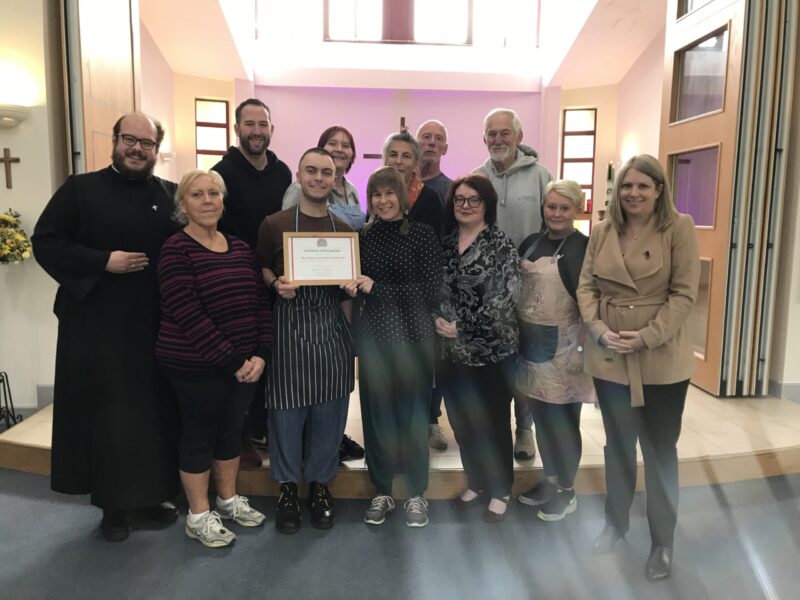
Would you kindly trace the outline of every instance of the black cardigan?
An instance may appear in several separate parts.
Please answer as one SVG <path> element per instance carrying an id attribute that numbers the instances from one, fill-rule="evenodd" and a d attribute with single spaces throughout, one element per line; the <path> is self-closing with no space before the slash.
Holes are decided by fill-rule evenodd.
<path id="1" fill-rule="evenodd" d="M 431 188 L 424 185 L 413 206 L 408 213 L 409 219 L 430 225 L 436 234 L 437 239 L 441 239 L 443 232 L 443 206 L 439 194 Z"/>

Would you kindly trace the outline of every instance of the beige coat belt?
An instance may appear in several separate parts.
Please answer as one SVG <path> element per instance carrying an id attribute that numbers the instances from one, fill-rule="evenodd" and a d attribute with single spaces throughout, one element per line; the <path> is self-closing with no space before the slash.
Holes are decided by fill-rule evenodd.
<path id="1" fill-rule="evenodd" d="M 624 324 L 624 311 L 646 306 L 659 306 L 666 303 L 668 299 L 667 294 L 651 294 L 653 295 L 622 298 L 604 297 L 600 299 L 600 319 L 616 333 L 622 330 L 637 330 L 641 327 L 634 323 Z M 631 407 L 637 407 L 644 406 L 643 386 L 640 359 L 640 350 L 629 354 L 623 354 L 628 377 L 631 396 Z M 619 318 L 610 319 L 609 306 L 615 308 Z"/>

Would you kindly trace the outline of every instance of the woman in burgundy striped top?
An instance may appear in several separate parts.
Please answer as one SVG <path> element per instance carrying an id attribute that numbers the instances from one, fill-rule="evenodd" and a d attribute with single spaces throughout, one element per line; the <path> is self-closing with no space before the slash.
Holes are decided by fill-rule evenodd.
<path id="1" fill-rule="evenodd" d="M 272 339 L 271 314 L 265 289 L 252 252 L 245 242 L 217 231 L 217 224 L 223 212 L 224 182 L 216 172 L 195 170 L 183 176 L 176 193 L 175 219 L 185 226 L 163 244 L 158 267 L 161 301 L 161 324 L 156 346 L 157 359 L 177 392 L 181 411 L 180 475 L 189 503 L 185 534 L 210 547 L 227 546 L 237 537 L 223 526 L 220 519 L 230 519 L 245 527 L 263 524 L 264 515 L 250 507 L 247 499 L 236 494 L 235 487 L 241 449 L 241 433 L 245 412 L 253 396 L 255 383 L 261 375 Z M 212 465 L 217 490 L 216 511 L 211 511 L 208 500 L 208 485 Z"/>

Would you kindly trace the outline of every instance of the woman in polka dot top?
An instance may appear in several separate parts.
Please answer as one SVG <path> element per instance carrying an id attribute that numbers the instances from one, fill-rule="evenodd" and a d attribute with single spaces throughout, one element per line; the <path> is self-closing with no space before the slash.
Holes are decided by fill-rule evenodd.
<path id="1" fill-rule="evenodd" d="M 433 376 L 433 314 L 437 308 L 443 273 L 440 248 L 434 231 L 429 225 L 408 219 L 408 194 L 403 176 L 391 167 L 382 167 L 372 174 L 367 185 L 369 220 L 360 233 L 361 277 L 350 285 L 352 295 L 358 290 L 363 301 L 363 311 L 359 323 L 357 339 L 359 351 L 359 383 L 367 465 L 377 493 L 364 517 L 368 524 L 381 524 L 394 507 L 392 484 L 399 458 L 404 466 L 407 485 L 411 498 L 405 504 L 407 525 L 420 528 L 428 523 L 427 502 L 422 498 L 428 484 L 428 415 Z"/>

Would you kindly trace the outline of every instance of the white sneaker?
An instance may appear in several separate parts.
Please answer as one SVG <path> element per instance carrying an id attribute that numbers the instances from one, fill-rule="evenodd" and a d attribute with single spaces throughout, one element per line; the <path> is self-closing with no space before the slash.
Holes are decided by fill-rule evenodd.
<path id="1" fill-rule="evenodd" d="M 429 523 L 428 510 L 428 503 L 422 496 L 416 496 L 411 498 L 404 503 L 404 507 L 406 512 L 406 524 L 410 527 L 424 527 Z"/>
<path id="2" fill-rule="evenodd" d="M 446 450 L 448 446 L 447 440 L 444 436 L 441 426 L 437 424 L 429 424 L 428 437 L 428 443 L 431 448 L 438 450 Z"/>
<path id="3" fill-rule="evenodd" d="M 384 495 L 378 495 L 372 499 L 371 503 L 364 515 L 364 522 L 373 525 L 379 525 L 384 523 L 387 515 L 391 513 L 395 508 L 395 501 L 390 496 Z"/>
<path id="4" fill-rule="evenodd" d="M 231 505 L 226 509 L 221 506 L 217 500 L 217 511 L 222 519 L 233 520 L 239 525 L 247 527 L 256 527 L 262 525 L 265 519 L 265 515 L 249 505 L 249 501 L 245 496 L 237 495 Z"/>
<path id="5" fill-rule="evenodd" d="M 188 537 L 199 540 L 204 546 L 211 548 L 225 547 L 233 543 L 236 539 L 236 535 L 232 532 L 223 526 L 219 514 L 215 511 L 209 511 L 199 523 L 192 525 L 187 517 L 185 532 Z"/>

